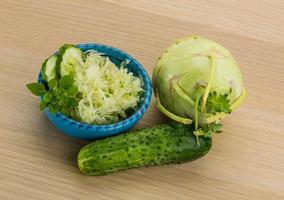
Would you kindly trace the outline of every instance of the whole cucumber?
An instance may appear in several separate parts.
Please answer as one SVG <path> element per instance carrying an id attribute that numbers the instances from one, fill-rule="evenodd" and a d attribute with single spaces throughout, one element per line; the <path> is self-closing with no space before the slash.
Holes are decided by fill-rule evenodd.
<path id="1" fill-rule="evenodd" d="M 102 175 L 122 170 L 141 167 L 166 164 L 187 162 L 201 157 L 207 153 L 210 150 L 212 142 L 211 138 L 199 137 L 199 146 L 197 145 L 195 137 L 193 134 L 194 127 L 191 125 L 187 125 L 176 123 L 172 123 L 170 124 L 165 124 L 157 125 L 151 128 L 147 128 L 108 138 L 103 139 L 89 144 L 82 148 L 78 155 L 78 164 L 79 168 L 84 174 L 91 175 Z"/>

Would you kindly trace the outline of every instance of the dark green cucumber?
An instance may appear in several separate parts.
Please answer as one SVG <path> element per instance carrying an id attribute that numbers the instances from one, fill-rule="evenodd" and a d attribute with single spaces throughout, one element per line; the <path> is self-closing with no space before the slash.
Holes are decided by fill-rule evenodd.
<path id="1" fill-rule="evenodd" d="M 103 139 L 89 144 L 82 148 L 78 156 L 78 167 L 84 174 L 91 175 L 102 175 L 126 169 L 166 164 L 187 162 L 201 157 L 207 153 L 210 150 L 212 142 L 211 138 L 199 137 L 199 146 L 197 145 L 195 136 L 193 134 L 194 127 L 191 125 L 186 125 L 175 123 L 165 124 L 157 125 L 151 128 L 147 128 L 131 132 L 117 136 Z"/>

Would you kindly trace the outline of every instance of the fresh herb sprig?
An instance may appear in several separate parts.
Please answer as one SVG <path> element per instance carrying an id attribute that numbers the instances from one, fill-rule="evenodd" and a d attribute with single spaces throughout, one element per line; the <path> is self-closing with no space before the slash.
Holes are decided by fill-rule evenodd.
<path id="1" fill-rule="evenodd" d="M 205 107 L 205 112 L 207 113 L 214 114 L 222 112 L 228 114 L 229 114 L 232 112 L 229 98 L 227 97 L 230 96 L 226 93 L 227 94 L 217 94 L 217 92 L 215 91 L 209 93 Z"/>
<path id="2" fill-rule="evenodd" d="M 194 121 L 195 125 L 195 129 L 194 134 L 196 137 L 197 143 L 199 146 L 199 142 L 198 138 L 199 136 L 210 137 L 215 133 L 221 133 L 222 131 L 220 130 L 222 126 L 220 123 L 216 122 L 204 125 L 203 127 L 199 127 L 199 122 L 198 124 L 199 118 L 199 112 L 204 112 L 208 114 L 212 114 L 215 115 L 215 114 L 223 112 L 224 113 L 229 114 L 232 112 L 230 103 L 229 96 L 226 92 L 226 94 L 218 94 L 214 91 L 209 93 L 204 109 L 202 109 L 202 102 L 200 101 L 202 94 L 202 88 L 198 89 L 196 94 L 195 109 L 195 119 Z"/>
<path id="3" fill-rule="evenodd" d="M 62 76 L 59 80 L 53 79 L 49 81 L 46 88 L 45 83 L 31 83 L 27 84 L 27 87 L 34 95 L 42 97 L 40 103 L 40 110 L 45 110 L 43 109 L 48 108 L 51 113 L 55 114 L 59 112 L 68 117 L 73 117 L 71 118 L 77 119 L 78 117 L 76 113 L 76 108 L 78 104 L 80 99 L 80 95 L 77 88 L 74 84 L 74 79 L 72 75 Z"/>
<path id="4" fill-rule="evenodd" d="M 212 135 L 217 133 L 218 134 L 222 132 L 220 129 L 222 128 L 222 124 L 215 122 L 214 122 L 210 124 L 207 124 L 203 127 L 201 127 L 194 131 L 194 133 L 197 137 L 200 136 L 208 137 L 212 137 Z"/>

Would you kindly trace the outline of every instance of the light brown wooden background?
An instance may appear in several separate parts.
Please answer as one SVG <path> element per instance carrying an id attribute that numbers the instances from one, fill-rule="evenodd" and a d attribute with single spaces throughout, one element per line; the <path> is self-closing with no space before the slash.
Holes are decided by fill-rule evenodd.
<path id="1" fill-rule="evenodd" d="M 0 0 L 0 7 L 0 171 L 0 199 L 49 199 L 53 200 L 70 199 L 175 199 L 237 199 L 284 199 L 284 33 L 284 1 L 280 0 L 174 0 L 153 1 L 141 0 L 47 0 L 43 1 L 33 0 Z M 43 60 L 65 43 L 82 43 L 87 42 L 102 43 L 117 47 L 131 54 L 141 62 L 150 74 L 158 56 L 175 39 L 191 35 L 200 35 L 218 41 L 232 51 L 240 65 L 249 95 L 244 105 L 224 121 L 224 133 L 214 137 L 214 146 L 207 156 L 197 161 L 185 164 L 132 170 L 101 177 L 90 177 L 82 175 L 76 167 L 76 153 L 86 143 L 65 136 L 57 132 L 37 106 L 39 101 L 26 90 L 25 84 L 35 80 Z M 166 120 L 161 114 L 157 112 L 153 103 L 146 115 L 136 127 L 150 126 Z"/>

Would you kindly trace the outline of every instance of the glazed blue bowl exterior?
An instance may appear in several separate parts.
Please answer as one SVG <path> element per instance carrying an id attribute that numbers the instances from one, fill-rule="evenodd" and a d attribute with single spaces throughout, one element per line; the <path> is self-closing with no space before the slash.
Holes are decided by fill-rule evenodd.
<path id="1" fill-rule="evenodd" d="M 143 80 L 144 86 L 144 93 L 142 94 L 140 104 L 138 110 L 126 119 L 114 124 L 106 125 L 91 125 L 84 123 L 76 121 L 65 116 L 60 113 L 54 115 L 49 112 L 48 107 L 44 111 L 49 119 L 56 128 L 61 132 L 69 136 L 80 139 L 88 140 L 92 140 L 114 135 L 122 133 L 128 130 L 132 127 L 139 121 L 146 111 L 149 106 L 151 99 L 152 93 L 151 82 L 149 77 L 147 73 L 140 63 L 131 56 L 124 52 L 116 48 L 111 47 L 106 45 L 98 44 L 79 44 L 75 46 L 80 48 L 84 52 L 90 50 L 94 50 L 102 53 L 106 56 L 110 58 L 118 67 L 122 61 L 129 60 L 129 62 L 126 66 L 131 73 L 132 71 L 134 75 L 139 77 Z M 38 82 L 42 82 L 41 72 L 38 78 Z"/>

